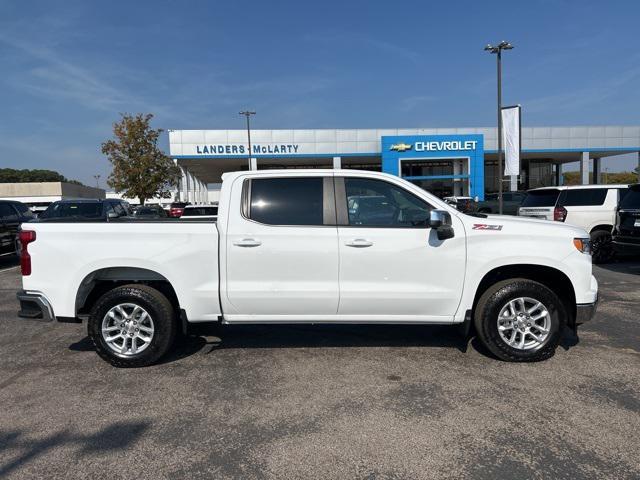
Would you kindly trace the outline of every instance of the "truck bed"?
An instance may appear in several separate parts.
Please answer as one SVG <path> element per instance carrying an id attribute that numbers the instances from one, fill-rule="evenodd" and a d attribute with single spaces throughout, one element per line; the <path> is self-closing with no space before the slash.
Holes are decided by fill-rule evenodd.
<path id="1" fill-rule="evenodd" d="M 55 316 L 74 317 L 76 312 L 77 292 L 82 290 L 81 285 L 99 278 L 109 278 L 116 269 L 120 275 L 125 271 L 132 279 L 144 279 L 145 272 L 156 272 L 173 285 L 180 304 L 185 306 L 185 313 L 190 321 L 216 321 L 221 313 L 218 291 L 219 282 L 218 261 L 218 230 L 214 221 L 180 221 L 162 220 L 95 222 L 36 222 L 28 224 L 28 229 L 36 232 L 37 240 L 28 246 L 32 259 L 32 274 L 23 278 L 23 288 L 27 291 L 44 291 L 51 304 L 55 306 Z"/>

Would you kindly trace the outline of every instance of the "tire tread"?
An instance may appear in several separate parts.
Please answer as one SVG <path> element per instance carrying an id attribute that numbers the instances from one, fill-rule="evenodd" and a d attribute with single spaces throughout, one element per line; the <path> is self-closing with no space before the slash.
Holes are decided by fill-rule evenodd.
<path id="1" fill-rule="evenodd" d="M 158 361 L 171 347 L 175 339 L 177 328 L 174 309 L 167 297 L 155 288 L 142 284 L 126 284 L 105 292 L 96 302 L 92 308 L 87 327 L 89 336 L 94 344 L 97 353 L 101 358 L 117 368 L 132 368 L 148 366 Z M 157 324 L 156 331 L 162 330 L 160 323 L 166 323 L 166 336 L 158 333 L 159 337 L 154 339 L 154 343 L 141 353 L 139 357 L 125 359 L 114 355 L 101 341 L 101 325 L 102 319 L 98 312 L 118 298 L 122 298 L 123 301 L 131 301 L 136 298 L 152 306 L 155 311 L 152 317 Z"/>

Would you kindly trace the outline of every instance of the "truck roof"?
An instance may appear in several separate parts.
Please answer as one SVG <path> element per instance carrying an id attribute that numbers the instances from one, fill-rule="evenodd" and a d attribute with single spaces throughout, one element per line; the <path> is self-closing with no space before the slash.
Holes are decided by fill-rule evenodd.
<path id="1" fill-rule="evenodd" d="M 226 172 L 222 174 L 222 181 L 232 180 L 240 176 L 247 175 L 259 175 L 270 176 L 274 175 L 287 176 L 297 176 L 303 174 L 323 175 L 326 174 L 339 174 L 370 175 L 393 178 L 397 179 L 399 176 L 381 172 L 366 170 L 344 169 L 321 169 L 308 168 L 304 169 L 279 169 L 257 170 L 250 170 L 230 172 Z"/>
<path id="2" fill-rule="evenodd" d="M 628 188 L 628 184 L 605 184 L 607 185 L 599 184 L 594 184 L 590 185 L 583 185 L 557 186 L 541 187 L 533 189 L 528 190 L 528 192 L 547 190 L 561 190 L 582 189 L 615 188 Z"/>

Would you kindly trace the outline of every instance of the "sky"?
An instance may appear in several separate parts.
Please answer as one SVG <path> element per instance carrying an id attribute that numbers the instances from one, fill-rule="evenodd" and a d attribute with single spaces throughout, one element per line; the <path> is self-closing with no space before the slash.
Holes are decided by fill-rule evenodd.
<path id="1" fill-rule="evenodd" d="M 156 129 L 210 129 L 245 128 L 238 111 L 249 108 L 258 112 L 252 120 L 252 128 L 380 128 L 494 126 L 496 122 L 495 57 L 483 51 L 484 45 L 507 39 L 516 47 L 503 56 L 503 104 L 522 104 L 524 126 L 605 125 L 640 125 L 640 1 L 538 0 L 499 2 L 487 1 L 284 1 L 152 1 L 0 0 L 0 167 L 53 169 L 93 186 L 99 173 L 102 187 L 111 167 L 99 150 L 121 113 L 153 113 Z M 602 161 L 612 171 L 634 168 L 635 157 L 627 156 Z M 168 152 L 167 133 L 160 144 Z"/>

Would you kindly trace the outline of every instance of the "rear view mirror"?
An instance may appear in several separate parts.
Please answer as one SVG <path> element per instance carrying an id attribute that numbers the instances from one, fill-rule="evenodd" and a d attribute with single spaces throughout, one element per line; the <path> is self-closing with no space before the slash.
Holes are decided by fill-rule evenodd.
<path id="1" fill-rule="evenodd" d="M 447 212 L 443 210 L 431 210 L 430 214 L 429 225 L 432 228 L 436 230 L 437 236 L 439 240 L 443 240 L 454 237 L 454 231 L 452 226 L 451 215 Z"/>

